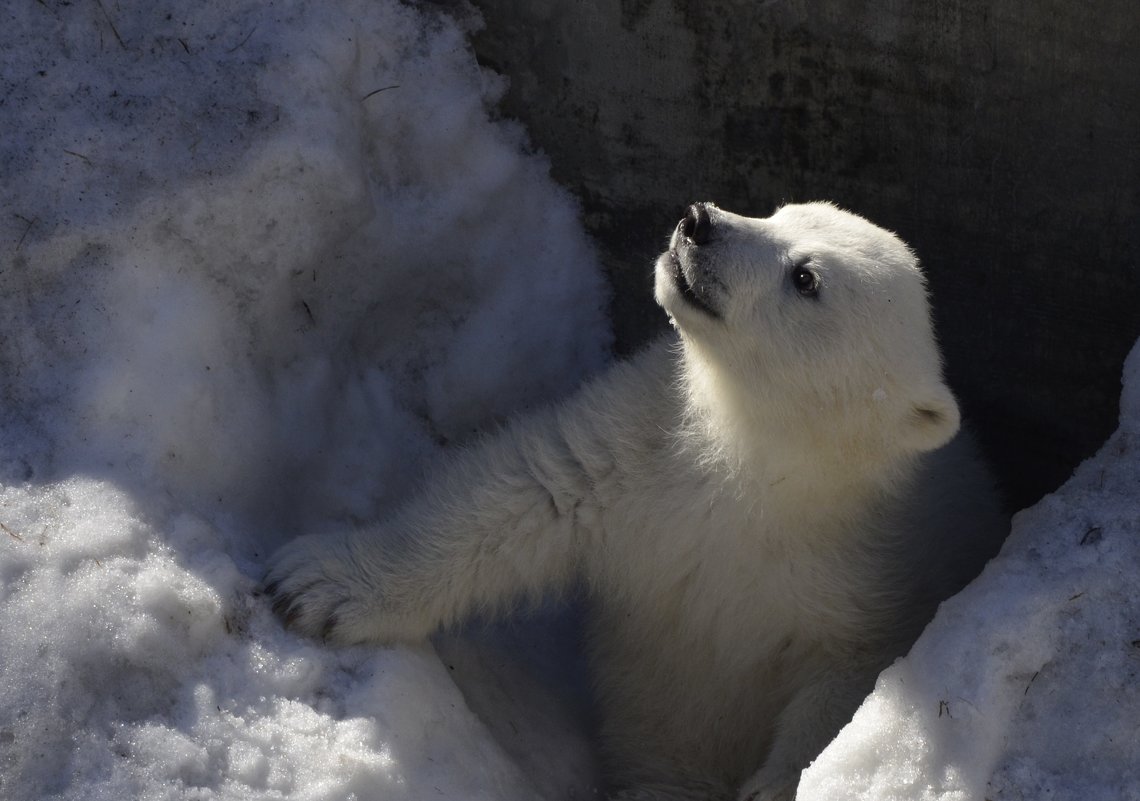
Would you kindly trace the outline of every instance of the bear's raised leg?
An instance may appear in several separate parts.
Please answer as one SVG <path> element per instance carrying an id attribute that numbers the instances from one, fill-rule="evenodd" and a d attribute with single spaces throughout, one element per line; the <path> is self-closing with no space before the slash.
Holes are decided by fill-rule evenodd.
<path id="1" fill-rule="evenodd" d="M 555 422 L 541 417 L 514 427 L 457 456 L 422 495 L 381 527 L 337 535 L 301 537 L 285 545 L 271 558 L 264 585 L 278 613 L 295 629 L 339 643 L 421 639 L 474 613 L 493 614 L 520 600 L 534 600 L 570 585 L 577 573 L 582 536 L 588 536 L 591 481 Z"/>

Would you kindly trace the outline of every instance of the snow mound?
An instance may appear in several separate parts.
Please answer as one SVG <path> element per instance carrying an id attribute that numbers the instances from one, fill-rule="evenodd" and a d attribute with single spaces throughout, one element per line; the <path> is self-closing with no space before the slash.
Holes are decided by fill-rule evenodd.
<path id="1" fill-rule="evenodd" d="M 0 14 L 1 115 L 0 248 L 0 682 L 0 797 L 15 799 L 228 798 L 534 798 L 562 774 L 526 776 L 472 712 L 433 649 L 328 649 L 286 634 L 253 592 L 265 553 L 295 533 L 379 517 L 409 491 L 437 452 L 516 410 L 566 392 L 605 361 L 608 346 L 603 279 L 574 204 L 552 181 L 519 127 L 492 118 L 503 81 L 478 67 L 465 39 L 475 23 L 385 0 L 194 3 L 122 0 L 118 2 L 9 4 Z M 555 738 L 534 748 L 566 754 L 567 740 Z"/>
<path id="2" fill-rule="evenodd" d="M 1001 553 L 969 587 L 945 604 L 909 654 L 881 675 L 875 690 L 845 729 L 803 775 L 797 797 L 801 801 L 855 799 L 886 801 L 1078 798 L 1097 801 L 1140 798 L 1140 598 L 1135 589 L 1140 570 L 1140 342 L 1126 361 L 1119 430 L 1056 492 L 1015 517 L 1012 532 Z"/>

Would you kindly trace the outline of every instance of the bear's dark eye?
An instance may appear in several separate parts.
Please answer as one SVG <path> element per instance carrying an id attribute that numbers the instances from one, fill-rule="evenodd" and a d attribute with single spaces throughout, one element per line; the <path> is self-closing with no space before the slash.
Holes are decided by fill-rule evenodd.
<path id="1" fill-rule="evenodd" d="M 815 297 L 818 293 L 820 284 L 818 275 L 814 271 L 803 265 L 799 265 L 794 268 L 791 273 L 791 280 L 798 293 L 806 297 Z"/>

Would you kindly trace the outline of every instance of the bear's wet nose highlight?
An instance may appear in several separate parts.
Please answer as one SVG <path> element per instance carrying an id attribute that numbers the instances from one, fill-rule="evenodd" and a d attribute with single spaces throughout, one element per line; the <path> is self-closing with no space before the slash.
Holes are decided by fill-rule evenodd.
<path id="1" fill-rule="evenodd" d="M 680 225 L 682 234 L 693 241 L 697 245 L 704 245 L 709 241 L 711 234 L 711 222 L 706 203 L 701 202 L 690 205 Z"/>

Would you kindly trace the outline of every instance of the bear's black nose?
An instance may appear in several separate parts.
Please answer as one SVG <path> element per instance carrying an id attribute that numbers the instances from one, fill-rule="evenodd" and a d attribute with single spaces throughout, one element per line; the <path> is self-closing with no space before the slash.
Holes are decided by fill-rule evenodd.
<path id="1" fill-rule="evenodd" d="M 692 204 L 688 209 L 680 224 L 682 234 L 693 241 L 697 245 L 704 245 L 709 241 L 711 233 L 711 222 L 706 203 L 701 202 Z"/>

